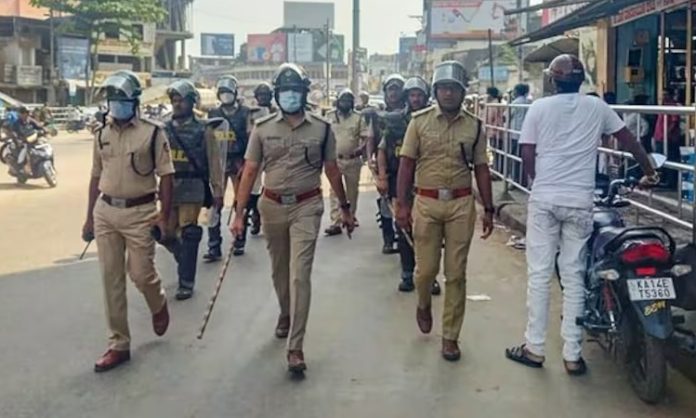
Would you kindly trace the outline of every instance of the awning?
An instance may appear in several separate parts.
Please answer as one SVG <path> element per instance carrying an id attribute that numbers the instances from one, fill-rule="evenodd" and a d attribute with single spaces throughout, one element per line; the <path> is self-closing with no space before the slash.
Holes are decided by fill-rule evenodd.
<path id="1" fill-rule="evenodd" d="M 532 63 L 546 63 L 551 61 L 560 54 L 571 54 L 578 55 L 579 43 L 578 38 L 568 37 L 557 39 L 551 42 L 547 43 L 528 54 L 524 59 L 525 62 Z"/>
<path id="2" fill-rule="evenodd" d="M 623 8 L 645 1 L 643 0 L 595 0 L 590 3 L 538 30 L 529 33 L 510 41 L 510 45 L 515 46 L 550 38 L 551 37 L 561 35 L 568 31 L 593 24 L 598 20 L 614 15 Z"/>

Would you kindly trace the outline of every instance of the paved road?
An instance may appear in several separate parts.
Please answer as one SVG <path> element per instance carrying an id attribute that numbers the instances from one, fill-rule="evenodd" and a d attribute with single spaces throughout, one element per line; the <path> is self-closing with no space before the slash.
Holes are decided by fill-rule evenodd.
<path id="1" fill-rule="evenodd" d="M 284 345 L 273 337 L 277 309 L 269 275 L 269 264 L 262 239 L 251 239 L 249 255 L 235 260 L 203 342 L 194 338 L 214 283 L 219 265 L 200 265 L 198 292 L 190 302 L 171 302 L 173 321 L 169 333 L 159 340 L 151 332 L 149 315 L 141 296 L 130 286 L 130 315 L 133 337 L 133 360 L 123 368 L 98 376 L 91 371 L 93 361 L 104 350 L 105 336 L 101 288 L 96 261 L 52 264 L 52 260 L 74 257 L 72 237 L 59 235 L 82 222 L 61 204 L 81 207 L 79 179 L 70 179 L 68 171 L 83 175 L 88 164 L 75 156 L 74 167 L 61 166 L 62 185 L 75 183 L 75 191 L 65 186 L 42 195 L 33 189 L 22 195 L 21 204 L 29 208 L 21 219 L 26 225 L 3 229 L 3 250 L 24 254 L 24 261 L 13 264 L 15 273 L 0 278 L 0 418 L 40 417 L 64 418 L 93 417 L 318 417 L 523 417 L 694 417 L 696 407 L 695 387 L 675 372 L 670 375 L 668 399 L 660 406 L 649 407 L 637 400 L 614 364 L 596 347 L 589 344 L 586 354 L 592 373 L 576 380 L 563 373 L 560 354 L 558 305 L 553 305 L 548 364 L 544 370 L 529 370 L 505 361 L 502 354 L 504 347 L 520 340 L 524 324 L 525 268 L 522 254 L 504 245 L 508 235 L 500 229 L 488 242 L 475 241 L 471 257 L 469 293 L 490 295 L 491 302 L 469 302 L 462 338 L 463 360 L 455 365 L 444 362 L 439 356 L 440 335 L 420 336 L 415 323 L 415 296 L 396 292 L 397 258 L 379 254 L 378 231 L 372 221 L 373 203 L 366 197 L 359 213 L 362 224 L 351 242 L 346 237 L 322 238 L 314 271 L 314 293 L 306 351 L 309 368 L 306 381 L 291 381 L 285 374 Z M 26 236 L 34 236 L 36 217 L 53 219 L 55 226 L 37 245 L 51 249 L 51 257 L 26 248 Z M 176 287 L 172 258 L 161 251 L 157 259 L 170 296 Z M 0 213 L 21 213 L 21 209 L 6 207 L 19 204 L 16 191 L 0 189 Z M 78 141 L 70 147 L 81 150 L 89 145 Z M 436 300 L 436 314 L 440 314 L 441 300 Z"/>

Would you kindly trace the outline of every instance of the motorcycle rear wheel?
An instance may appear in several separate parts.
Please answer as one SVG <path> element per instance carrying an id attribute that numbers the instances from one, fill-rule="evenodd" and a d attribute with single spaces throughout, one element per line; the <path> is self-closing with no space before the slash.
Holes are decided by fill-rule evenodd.
<path id="1" fill-rule="evenodd" d="M 55 169 L 51 161 L 47 161 L 43 163 L 44 178 L 48 184 L 51 188 L 55 188 L 57 185 L 57 178 Z"/>
<path id="2" fill-rule="evenodd" d="M 649 404 L 655 404 L 663 398 L 666 389 L 667 371 L 667 364 L 665 352 L 665 341 L 658 339 L 647 334 L 634 315 L 628 314 L 622 322 L 620 331 L 622 340 L 620 354 L 626 370 L 630 384 L 640 399 Z"/>

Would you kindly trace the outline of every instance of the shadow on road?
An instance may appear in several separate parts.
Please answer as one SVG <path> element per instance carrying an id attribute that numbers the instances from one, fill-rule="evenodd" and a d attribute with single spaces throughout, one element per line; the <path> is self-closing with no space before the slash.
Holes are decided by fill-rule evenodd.
<path id="1" fill-rule="evenodd" d="M 51 189 L 47 185 L 31 184 L 7 183 L 0 183 L 0 191 L 3 190 L 38 190 Z"/>

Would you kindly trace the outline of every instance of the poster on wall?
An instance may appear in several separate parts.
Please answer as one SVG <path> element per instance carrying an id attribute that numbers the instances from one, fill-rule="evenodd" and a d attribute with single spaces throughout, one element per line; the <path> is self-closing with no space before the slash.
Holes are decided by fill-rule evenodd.
<path id="1" fill-rule="evenodd" d="M 60 73 L 60 77 L 65 80 L 84 80 L 88 66 L 90 50 L 89 40 L 85 38 L 63 37 L 57 37 L 58 66 Z"/>
<path id="2" fill-rule="evenodd" d="M 253 63 L 284 63 L 287 59 L 287 39 L 285 33 L 272 33 L 270 34 L 249 34 L 247 40 L 247 61 Z"/>
<path id="3" fill-rule="evenodd" d="M 587 27 L 579 30 L 579 57 L 586 70 L 586 79 L 582 87 L 583 92 L 597 92 L 597 29 L 594 27 Z"/>
<path id="4" fill-rule="evenodd" d="M 491 29 L 494 39 L 503 39 L 508 38 L 509 34 L 517 32 L 517 15 L 504 16 L 505 11 L 517 8 L 517 0 L 432 0 L 430 20 L 431 39 L 483 40 L 488 38 L 488 30 Z"/>

